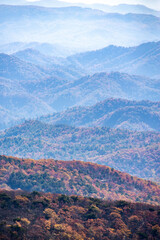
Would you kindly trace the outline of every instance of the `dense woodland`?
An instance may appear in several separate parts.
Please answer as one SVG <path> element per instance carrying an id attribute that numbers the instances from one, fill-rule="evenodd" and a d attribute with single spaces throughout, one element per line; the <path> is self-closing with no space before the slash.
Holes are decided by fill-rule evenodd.
<path id="1" fill-rule="evenodd" d="M 1 168 L 0 173 L 1 177 L 0 182 L 1 188 L 12 189 L 20 189 L 30 191 L 37 191 L 75 195 L 79 195 L 87 197 L 96 197 L 104 199 L 119 200 L 124 200 L 138 202 L 144 202 L 157 205 L 160 204 L 160 186 L 153 182 L 140 179 L 132 176 L 128 174 L 117 171 L 112 168 L 92 163 L 87 163 L 79 161 L 66 161 L 44 160 L 21 159 L 12 157 L 0 156 L 0 162 Z"/>
<path id="2" fill-rule="evenodd" d="M 93 162 L 109 166 L 121 171 L 128 172 L 129 174 L 159 182 L 160 182 L 160 167 L 159 163 L 160 149 L 160 134 L 155 132 L 135 132 L 126 130 L 112 129 L 105 127 L 82 128 L 78 128 L 62 125 L 53 125 L 42 123 L 38 121 L 26 121 L 25 123 L 6 130 L 0 134 L 0 154 L 5 155 L 36 159 L 45 158 L 53 158 L 59 160 L 73 160 L 73 159 Z"/>
<path id="3" fill-rule="evenodd" d="M 53 194 L 44 194 L 36 192 L 35 191 L 31 193 L 20 191 L 1 191 L 0 192 L 0 239 L 7 240 L 46 240 L 50 239 L 57 240 L 118 240 L 126 239 L 139 240 L 145 239 L 150 240 L 160 240 L 160 206 L 157 207 L 140 203 L 129 203 L 125 201 L 104 201 L 93 198 L 87 198 L 79 197 L 74 195 L 70 196 Z"/>

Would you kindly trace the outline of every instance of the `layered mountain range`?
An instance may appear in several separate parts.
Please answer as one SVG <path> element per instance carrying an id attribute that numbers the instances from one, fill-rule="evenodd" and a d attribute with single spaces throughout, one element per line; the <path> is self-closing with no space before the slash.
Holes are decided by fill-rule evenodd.
<path id="1" fill-rule="evenodd" d="M 160 178 L 159 160 L 160 152 L 160 134 L 156 132 L 139 132 L 116 129 L 112 129 L 105 127 L 81 128 L 83 127 L 78 128 L 61 125 L 52 125 L 35 121 L 26 121 L 25 123 L 6 130 L 0 134 L 0 154 L 4 154 L 10 156 L 24 157 L 37 159 L 42 158 L 50 158 L 68 160 L 78 159 L 78 160 L 94 162 L 112 167 L 121 171 L 127 172 L 138 177 L 149 179 L 159 182 Z"/>
<path id="2" fill-rule="evenodd" d="M 0 79 L 1 89 L 0 93 L 1 105 L 1 113 L 4 117 L 1 121 L 1 129 L 13 125 L 15 122 L 25 118 L 31 118 L 52 113 L 56 111 L 66 110 L 64 109 L 78 105 L 86 106 L 92 105 L 107 98 L 120 98 L 134 100 L 144 100 L 159 101 L 160 91 L 160 83 L 158 78 L 149 78 L 149 70 L 155 77 L 159 76 L 158 57 L 159 42 L 144 44 L 134 48 L 124 48 L 111 46 L 98 51 L 75 55 L 67 58 L 55 57 L 48 56 L 34 49 L 26 49 L 10 55 L 2 53 L 0 56 L 1 61 L 0 68 Z M 129 59 L 135 62 L 140 58 L 142 65 L 135 64 L 145 76 L 135 75 L 131 75 L 127 73 L 119 72 L 112 72 L 113 69 L 121 71 L 122 69 L 127 72 L 126 68 L 118 67 L 118 61 L 128 64 L 132 70 L 133 66 Z M 154 58 L 149 58 L 149 48 Z M 93 73 L 102 70 L 108 71 L 104 72 Z M 113 67 L 105 67 L 107 63 Z M 145 126 L 138 130 L 147 129 Z M 139 109 L 135 110 L 137 116 Z M 157 73 L 154 75 L 154 68 Z M 111 59 L 113 59 L 113 64 L 111 64 Z M 145 49 L 148 49 L 145 54 Z M 124 62 L 124 55 L 126 59 Z M 145 73 L 144 68 L 147 69 Z"/>
<path id="3" fill-rule="evenodd" d="M 22 6 L 0 5 L 0 16 L 1 24 L 0 29 L 1 33 L 0 40 L 1 44 L 5 44 L 11 42 L 19 42 L 19 38 L 23 42 L 34 42 L 44 42 L 61 45 L 66 48 L 78 51 L 76 52 L 99 49 L 108 45 L 112 44 L 120 46 L 133 46 L 150 41 L 156 41 L 160 38 L 159 31 L 160 21 L 159 17 L 147 14 L 141 14 L 129 13 L 125 14 L 115 13 L 107 13 L 100 10 L 83 7 L 74 6 L 58 8 L 46 8 L 38 6 Z"/>
<path id="4" fill-rule="evenodd" d="M 151 5 L 148 0 L 146 6 L 122 4 L 115 6 L 109 6 L 105 4 L 69 3 L 56 0 L 40 0 L 36 1 L 24 0 L 0 0 L 0 151 L 0 239 L 6 240 L 10 239 L 23 240 L 43 239 L 70 240 L 138 240 L 142 239 L 159 240 L 160 236 L 159 218 L 160 214 L 159 206 L 160 202 L 160 124 L 160 12 L 156 6 L 156 1 L 152 4 L 154 9 L 147 8 Z"/>
<path id="5" fill-rule="evenodd" d="M 76 61 L 80 65 L 84 66 L 88 71 L 88 72 L 92 73 L 107 71 L 117 71 L 146 76 L 151 77 L 155 77 L 159 78 L 159 70 L 160 54 L 159 56 L 160 48 L 160 42 L 151 42 L 149 43 L 145 43 L 139 46 L 126 48 L 125 47 L 109 46 L 105 48 L 99 50 L 78 54 L 69 58 L 72 62 Z"/>
<path id="6" fill-rule="evenodd" d="M 116 99 L 110 98 L 112 99 L 107 99 L 101 102 L 99 102 L 92 106 L 86 107 L 79 107 L 71 108 L 62 112 L 55 113 L 47 116 L 43 116 L 39 118 L 40 121 L 52 124 L 61 124 L 80 127 L 80 126 L 85 127 L 101 126 L 105 127 L 127 129 L 141 131 L 148 131 L 146 130 L 155 131 L 160 131 L 160 102 L 142 101 L 132 101 L 120 99 Z"/>

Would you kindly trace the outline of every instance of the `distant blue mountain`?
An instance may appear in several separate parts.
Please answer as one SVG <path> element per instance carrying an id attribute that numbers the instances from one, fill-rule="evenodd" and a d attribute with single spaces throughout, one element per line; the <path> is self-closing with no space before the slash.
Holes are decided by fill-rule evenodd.
<path id="1" fill-rule="evenodd" d="M 160 16 L 160 11 L 157 11 L 147 7 L 143 5 L 137 4 L 139 5 L 133 4 L 135 5 L 131 4 L 121 4 L 113 6 L 111 6 L 104 4 L 92 4 L 89 6 L 95 9 L 97 9 L 107 12 L 114 13 L 118 13 L 125 14 L 130 13 L 143 14 L 147 14 L 154 15 L 158 17 Z"/>
<path id="2" fill-rule="evenodd" d="M 22 85 L 20 81 L 17 81 L 0 77 L 0 113 L 1 117 L 0 124 L 0 129 L 6 128 L 12 125 L 16 122 L 19 122 L 20 119 L 25 119 L 27 116 L 32 118 L 37 116 L 41 116 L 42 114 L 51 113 L 55 110 L 49 106 L 49 105 L 33 94 Z"/>
<path id="3" fill-rule="evenodd" d="M 78 6 L 87 8 L 91 8 L 101 10 L 106 12 L 115 13 L 127 14 L 128 13 L 147 14 L 155 15 L 156 16 L 160 16 L 160 12 L 147 7 L 143 5 L 137 4 L 122 4 L 111 6 L 112 5 L 102 4 L 92 4 L 76 3 L 65 2 L 56 0 L 41 0 L 33 2 L 29 2 L 25 0 L 0 0 L 0 4 L 15 5 L 30 5 L 48 7 L 61 7 L 74 6 Z"/>
<path id="4" fill-rule="evenodd" d="M 51 67 L 52 65 L 65 64 L 65 59 L 56 57 L 47 56 L 34 49 L 30 48 L 27 48 L 27 49 L 20 51 L 17 52 L 11 55 L 17 57 L 22 60 L 33 64 L 42 66 Z"/>
<path id="5" fill-rule="evenodd" d="M 77 106 L 86 106 L 95 104 L 99 101 L 112 97 L 117 98 L 121 97 L 127 99 L 142 100 L 144 99 L 149 100 L 160 101 L 160 91 L 158 87 L 160 85 L 160 81 L 143 77 L 115 72 L 117 73 L 97 73 L 92 76 L 88 76 L 69 82 L 64 81 L 61 77 L 53 77 L 51 76 L 46 79 L 36 80 L 29 82 L 29 83 L 21 81 L 5 79 L 1 77 L 0 82 L 1 87 L 0 96 L 1 106 L 3 114 L 6 118 L 1 119 L 1 124 L 3 127 L 4 122 L 8 122 L 12 119 L 31 118 L 42 115 L 51 113 L 55 111 L 65 110 L 69 107 Z M 125 116 L 126 112 L 131 112 L 131 116 L 140 116 L 140 120 L 143 115 L 142 111 L 146 117 L 148 110 L 142 108 L 139 113 L 138 107 L 135 108 L 129 107 L 127 111 L 127 105 L 124 114 L 122 109 L 120 115 Z M 145 124 L 140 127 L 133 124 L 128 124 L 128 128 L 145 129 L 149 129 L 149 127 Z M 99 120 L 99 124 L 103 125 L 102 121 L 110 121 L 103 119 Z M 114 123 L 113 118 L 112 120 L 113 126 L 119 123 Z M 7 117 L 10 112 L 11 119 Z M 73 122 L 69 120 L 68 123 Z M 122 128 L 127 126 L 121 126 Z M 79 117 L 77 119 L 78 122 Z"/>
<path id="6" fill-rule="evenodd" d="M 113 46 L 112 45 L 102 49 L 96 51 L 92 51 L 79 54 L 73 56 L 68 58 L 74 65 L 74 62 L 85 68 L 88 73 L 93 73 L 105 71 L 118 71 L 125 72 L 131 74 L 136 74 L 144 76 L 160 78 L 160 42 L 151 42 L 145 43 L 140 45 L 136 47 L 132 47 L 128 48 Z"/>
<path id="7" fill-rule="evenodd" d="M 144 14 L 138 14 L 130 13 L 126 14 L 114 13 L 108 13 L 95 9 L 78 7 L 74 6 L 70 7 L 52 8 L 48 8 L 37 6 L 20 6 L 0 5 L 0 19 L 1 23 L 0 28 L 1 33 L 0 38 L 1 45 L 7 44 L 11 42 L 17 42 L 21 40 L 23 42 L 38 42 L 42 43 L 45 42 L 53 44 L 57 44 L 65 49 L 69 49 L 72 53 L 102 48 L 111 44 L 121 46 L 134 46 L 144 42 L 152 41 L 156 41 L 160 39 L 160 18 L 152 15 Z"/>
<path id="8" fill-rule="evenodd" d="M 32 49 L 40 52 L 41 54 L 50 56 L 55 57 L 66 57 L 71 55 L 75 53 L 76 53 L 76 51 L 69 48 L 65 48 L 62 46 L 58 44 L 43 43 L 37 42 L 13 42 L 9 43 L 0 45 L 0 51 L 1 53 L 12 54 L 17 52 L 26 50 L 27 49 Z"/>
<path id="9" fill-rule="evenodd" d="M 76 55 L 70 57 L 66 59 L 49 57 L 33 49 L 28 49 L 18 52 L 13 55 L 9 55 L 2 53 L 0 55 L 0 82 L 1 88 L 0 92 L 1 112 L 4 117 L 1 121 L 1 127 L 6 122 L 5 127 L 9 126 L 11 119 L 30 118 L 57 111 L 61 111 L 74 106 L 89 106 L 95 104 L 108 98 L 120 98 L 132 100 L 141 100 L 160 101 L 160 78 L 149 78 L 142 75 L 159 76 L 159 42 L 155 43 L 153 42 L 140 45 L 137 47 L 132 47 L 128 48 L 112 46 L 99 50 Z M 134 111 L 136 116 L 139 110 L 128 109 L 132 116 Z M 123 70 L 129 72 L 140 73 L 141 76 L 122 72 Z M 149 128 L 144 125 L 142 129 Z M 8 119 L 9 114 L 12 118 Z"/>
<path id="10" fill-rule="evenodd" d="M 25 80 L 29 81 L 38 80 L 43 78 L 47 78 L 47 73 L 45 73 L 44 69 L 40 68 L 40 67 L 27 62 L 23 61 L 16 57 L 1 53 L 0 56 L 0 77 L 3 77 L 11 79 L 21 80 L 21 81 Z"/>
<path id="11" fill-rule="evenodd" d="M 73 4 L 57 0 L 40 0 L 33 2 L 25 0 L 0 0 L 0 4 L 13 5 L 32 5 L 37 6 L 52 7 L 64 7 L 72 5 Z"/>
<path id="12" fill-rule="evenodd" d="M 78 107 L 72 108 L 62 112 L 40 117 L 39 120 L 50 124 L 62 124 L 79 127 L 93 127 L 95 126 L 126 129 L 132 130 L 145 131 L 149 130 L 160 131 L 160 102 L 140 101 L 139 102 L 135 101 L 130 101 L 122 99 L 116 99 L 110 98 L 112 99 L 107 99 L 92 106 L 88 107 Z"/>
<path id="13" fill-rule="evenodd" d="M 46 99 L 50 104 L 53 108 L 59 111 L 64 110 L 68 107 L 80 105 L 84 106 L 89 105 L 95 104 L 96 102 L 104 100 L 104 99 L 113 97 L 116 98 L 123 98 L 133 100 L 141 100 L 146 99 L 144 100 L 160 101 L 160 89 L 155 86 L 159 83 L 159 80 L 156 80 L 138 76 L 136 75 L 131 75 L 123 73 L 115 72 L 109 74 L 104 72 L 102 73 L 97 73 L 93 75 L 88 75 L 70 83 L 65 84 L 56 88 L 49 89 L 43 92 L 42 99 Z M 52 92 L 53 96 L 50 95 L 50 92 Z"/>

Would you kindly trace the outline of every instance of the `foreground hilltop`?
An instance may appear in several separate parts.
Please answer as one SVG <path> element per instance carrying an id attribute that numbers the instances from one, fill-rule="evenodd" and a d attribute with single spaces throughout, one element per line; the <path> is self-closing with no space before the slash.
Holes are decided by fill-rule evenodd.
<path id="1" fill-rule="evenodd" d="M 74 196 L 69 197 L 65 195 L 49 194 L 44 194 L 36 192 L 29 193 L 21 191 L 12 192 L 0 191 L 0 208 L 1 212 L 0 217 L 0 225 L 1 239 L 14 239 L 21 240 L 26 239 L 30 240 L 35 239 L 41 239 L 46 240 L 50 239 L 63 240 L 112 240 L 131 239 L 135 240 L 146 239 L 151 239 L 158 240 L 160 237 L 160 217 L 159 219 L 160 211 L 159 207 L 138 203 L 130 203 L 123 201 L 110 202 L 92 198 L 87 199 L 82 197 Z"/>
<path id="2" fill-rule="evenodd" d="M 112 168 L 91 163 L 87 163 L 79 161 L 66 161 L 44 160 L 21 159 L 12 157 L 0 156 L 0 164 L 2 167 L 0 172 L 1 178 L 0 183 L 2 187 L 10 189 L 20 189 L 30 191 L 34 190 L 39 191 L 72 195 L 74 194 L 89 197 L 96 197 L 104 199 L 138 201 L 156 204 L 160 204 L 160 187 L 155 183 L 137 178 L 125 173 L 117 171 Z"/>

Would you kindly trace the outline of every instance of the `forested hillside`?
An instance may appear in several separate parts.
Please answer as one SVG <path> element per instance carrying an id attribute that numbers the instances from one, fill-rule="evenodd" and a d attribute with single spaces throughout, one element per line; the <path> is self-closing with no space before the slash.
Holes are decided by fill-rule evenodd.
<path id="1" fill-rule="evenodd" d="M 160 213 L 159 207 L 157 207 L 140 203 L 130 203 L 123 201 L 117 201 L 113 202 L 109 201 L 104 201 L 93 198 L 86 198 L 75 196 L 71 196 L 52 194 L 44 194 L 36 192 L 29 193 L 22 191 L 11 192 L 5 191 L 0 191 L 0 207 L 1 211 L 0 218 L 0 222 L 1 240 L 14 239 L 18 240 L 25 239 L 31 240 L 36 239 L 41 239 L 45 240 L 52 239 L 60 240 L 64 239 L 71 240 L 117 240 L 126 239 L 131 240 L 150 239 L 159 240 L 160 236 L 159 217 Z"/>
<path id="2" fill-rule="evenodd" d="M 160 131 L 160 102 L 140 101 L 131 101 L 123 99 L 116 99 L 110 98 L 112 99 L 107 99 L 101 102 L 99 102 L 92 106 L 84 107 L 76 107 L 68 109 L 65 111 L 51 114 L 47 116 L 43 116 L 39 118 L 40 121 L 52 124 L 63 124 L 80 127 L 81 126 L 85 127 L 102 126 L 113 128 L 129 129 L 130 130 L 145 131 L 149 130 Z"/>
<path id="3" fill-rule="evenodd" d="M 153 180 L 159 182 L 160 178 L 159 158 L 160 154 L 160 134 L 155 132 L 135 132 L 126 130 L 112 129 L 105 127 L 82 128 L 78 128 L 62 125 L 52 125 L 35 121 L 27 121 L 22 124 L 9 129 L 0 133 L 0 154 L 4 154 L 12 156 L 32 158 L 38 159 L 41 158 L 50 158 L 66 160 L 74 160 L 72 159 L 94 162 L 106 165 L 139 177 Z"/>
<path id="4" fill-rule="evenodd" d="M 90 197 L 96 197 L 104 199 L 121 200 L 146 202 L 153 204 L 160 204 L 160 186 L 150 181 L 143 180 L 132 176 L 128 174 L 117 171 L 112 168 L 96 164 L 77 161 L 66 161 L 44 160 L 39 160 L 37 161 L 29 159 L 21 159 L 10 157 L 0 156 L 1 170 L 1 178 L 0 183 L 2 188 L 20 189 L 29 191 L 33 191 L 33 190 L 46 192 L 59 193 L 71 195 L 78 195 Z"/>

